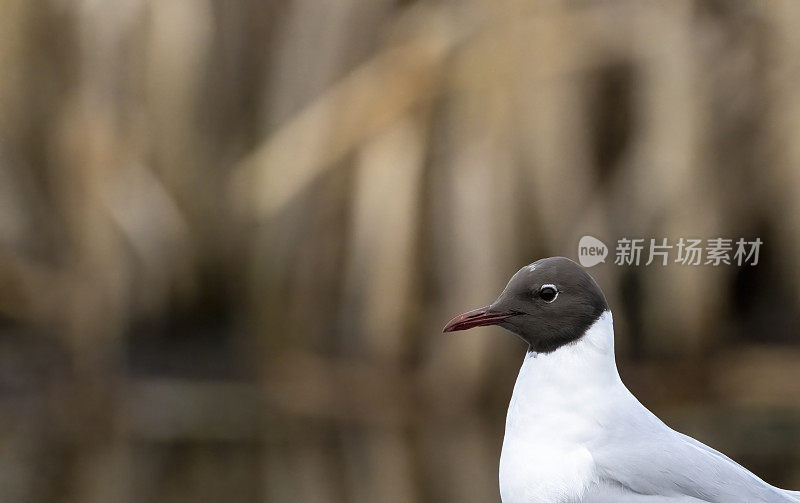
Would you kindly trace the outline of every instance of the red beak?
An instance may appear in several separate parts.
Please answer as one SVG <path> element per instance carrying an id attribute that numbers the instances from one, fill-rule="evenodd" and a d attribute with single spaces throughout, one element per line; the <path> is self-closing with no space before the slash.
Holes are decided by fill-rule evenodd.
<path id="1" fill-rule="evenodd" d="M 496 325 L 508 318 L 519 314 L 513 311 L 496 311 L 492 310 L 487 306 L 470 311 L 460 315 L 450 320 L 444 328 L 442 332 L 450 332 L 464 330 L 479 326 Z"/>

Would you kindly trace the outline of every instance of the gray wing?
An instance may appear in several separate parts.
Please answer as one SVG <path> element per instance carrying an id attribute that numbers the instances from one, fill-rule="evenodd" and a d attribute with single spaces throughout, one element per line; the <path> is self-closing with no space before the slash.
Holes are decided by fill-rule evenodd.
<path id="1" fill-rule="evenodd" d="M 655 494 L 664 501 L 697 501 L 719 503 L 797 503 L 800 499 L 797 493 L 776 488 L 768 484 L 726 456 L 692 438 L 669 429 L 654 416 L 648 413 L 651 418 L 644 424 L 629 424 L 617 429 L 615 437 L 592 451 L 599 469 L 601 478 L 611 486 L 617 485 L 627 496 L 629 501 L 656 501 L 647 498 Z"/>

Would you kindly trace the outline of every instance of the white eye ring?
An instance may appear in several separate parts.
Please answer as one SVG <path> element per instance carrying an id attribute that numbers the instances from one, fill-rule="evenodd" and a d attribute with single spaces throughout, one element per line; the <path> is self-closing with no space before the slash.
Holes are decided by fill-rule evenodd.
<path id="1" fill-rule="evenodd" d="M 546 288 L 552 288 L 555 292 L 555 296 L 551 299 L 549 300 L 543 299 L 546 303 L 550 303 L 554 302 L 557 298 L 559 293 L 558 289 L 555 285 L 551 284 L 544 284 L 540 287 L 539 291 L 540 297 L 541 299 L 541 292 Z"/>

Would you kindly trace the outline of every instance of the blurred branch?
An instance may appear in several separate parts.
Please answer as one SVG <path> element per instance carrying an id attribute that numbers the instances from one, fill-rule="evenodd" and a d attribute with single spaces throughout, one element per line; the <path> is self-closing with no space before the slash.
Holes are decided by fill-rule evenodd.
<path id="1" fill-rule="evenodd" d="M 230 197 L 236 206 L 261 218 L 266 218 L 274 214 L 304 190 L 308 184 L 367 137 L 405 113 L 410 107 L 431 96 L 441 72 L 441 63 L 457 39 L 454 33 L 441 21 L 430 26 L 426 26 L 410 39 L 387 48 L 341 81 L 270 136 L 250 155 L 235 168 Z"/>

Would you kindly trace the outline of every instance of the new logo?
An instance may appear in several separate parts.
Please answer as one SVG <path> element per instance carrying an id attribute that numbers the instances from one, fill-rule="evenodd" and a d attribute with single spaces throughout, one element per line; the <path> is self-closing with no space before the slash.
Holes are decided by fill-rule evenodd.
<path id="1" fill-rule="evenodd" d="M 578 258 L 580 264 L 584 267 L 593 267 L 599 263 L 603 263 L 608 254 L 608 247 L 600 240 L 592 236 L 586 235 L 581 238 L 579 242 Z"/>

